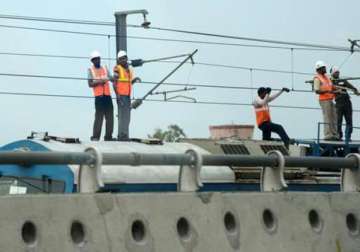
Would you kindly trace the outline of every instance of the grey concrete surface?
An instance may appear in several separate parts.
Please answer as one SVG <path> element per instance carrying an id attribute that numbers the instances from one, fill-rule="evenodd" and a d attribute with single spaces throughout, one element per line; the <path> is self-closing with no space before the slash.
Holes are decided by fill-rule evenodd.
<path id="1" fill-rule="evenodd" d="M 190 252 L 262 251 L 291 252 L 318 251 L 351 252 L 360 251 L 360 198 L 358 193 L 319 193 L 291 192 L 287 193 L 144 193 L 122 194 L 95 194 L 6 196 L 0 197 L 0 251 L 33 251 L 70 251 L 81 252 L 94 251 L 165 252 L 169 251 Z M 311 224 L 308 216 L 311 211 Z"/>

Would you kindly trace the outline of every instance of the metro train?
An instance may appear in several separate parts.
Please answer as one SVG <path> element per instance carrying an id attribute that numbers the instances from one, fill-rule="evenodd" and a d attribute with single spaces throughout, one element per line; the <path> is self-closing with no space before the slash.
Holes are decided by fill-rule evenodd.
<path id="1" fill-rule="evenodd" d="M 127 142 L 81 142 L 77 139 L 50 137 L 46 134 L 40 137 L 33 134 L 27 139 L 12 142 L 1 147 L 0 151 L 67 151 L 82 152 L 90 146 L 96 147 L 100 152 L 115 153 L 129 153 L 133 152 L 144 153 L 184 153 L 189 149 L 193 149 L 202 154 L 231 154 L 254 155 L 264 155 L 271 150 L 278 150 L 286 155 L 299 156 L 306 155 L 307 151 L 303 146 L 292 145 L 289 152 L 280 142 L 231 139 L 217 140 L 205 139 L 181 139 L 180 142 L 170 143 L 158 141 L 150 141 L 138 139 Z M 78 191 L 79 165 L 0 165 L 0 194 L 61 193 L 74 193 Z M 176 191 L 180 168 L 176 166 L 136 166 L 114 165 L 104 165 L 102 173 L 104 184 L 102 191 L 109 192 L 163 192 Z M 221 166 L 203 166 L 200 176 L 203 183 L 202 191 L 260 191 L 259 179 L 261 167 L 248 168 Z M 339 191 L 339 173 L 333 172 L 320 172 L 313 168 L 286 169 L 285 178 L 291 191 Z"/>

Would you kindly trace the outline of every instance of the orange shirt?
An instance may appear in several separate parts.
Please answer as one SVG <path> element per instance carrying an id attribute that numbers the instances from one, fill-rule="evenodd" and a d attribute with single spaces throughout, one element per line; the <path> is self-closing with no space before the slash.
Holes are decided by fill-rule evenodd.
<path id="1" fill-rule="evenodd" d="M 317 74 L 314 78 L 319 80 L 321 84 L 320 85 L 320 91 L 333 91 L 334 89 L 333 83 L 332 82 L 325 73 L 324 75 Z M 324 94 L 319 94 L 319 99 L 320 101 L 333 100 L 335 96 L 335 94 L 331 93 L 322 93 Z"/>
<path id="2" fill-rule="evenodd" d="M 93 87 L 93 92 L 95 97 L 98 96 L 104 96 L 102 95 L 110 96 L 110 90 L 109 81 L 105 81 L 107 82 L 104 84 L 99 84 Z M 106 67 L 95 68 L 93 65 L 90 69 L 92 74 L 92 78 L 95 79 L 107 79 L 108 77 L 108 73 Z"/>
<path id="3" fill-rule="evenodd" d="M 126 69 L 120 65 L 116 65 L 114 68 L 114 72 L 118 74 L 118 78 L 115 84 L 115 89 L 117 94 L 120 95 L 130 96 L 131 95 L 132 87 L 133 74 L 132 69 Z"/>

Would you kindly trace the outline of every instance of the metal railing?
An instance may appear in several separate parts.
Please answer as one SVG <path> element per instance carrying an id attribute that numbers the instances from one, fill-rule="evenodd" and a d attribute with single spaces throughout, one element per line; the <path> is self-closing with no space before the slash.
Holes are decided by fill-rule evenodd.
<path id="1" fill-rule="evenodd" d="M 321 125 L 330 125 L 330 123 L 320 122 L 318 122 L 317 129 L 317 142 L 319 145 L 321 138 L 320 140 Z M 344 137 L 345 141 L 345 145 L 347 145 L 348 147 L 350 140 L 349 142 L 349 138 L 347 138 L 346 133 L 346 132 L 344 133 L 345 139 Z M 360 127 L 356 127 L 352 126 L 353 130 L 356 129 L 360 129 Z M 342 126 L 346 126 L 346 124 L 342 124 Z M 337 128 L 337 123 L 336 126 Z"/>
<path id="2" fill-rule="evenodd" d="M 0 152 L 0 164 L 15 164 L 27 166 L 39 164 L 46 164 L 50 165 L 61 164 L 76 164 L 80 165 L 79 178 L 80 192 L 92 192 L 104 186 L 101 175 L 103 165 L 119 165 L 142 166 L 152 165 L 163 166 L 167 165 L 180 166 L 178 185 L 179 191 L 197 191 L 202 185 L 200 177 L 200 171 L 203 166 L 234 166 L 247 168 L 256 167 L 263 167 L 260 184 L 263 191 L 274 191 L 281 190 L 287 187 L 284 178 L 284 168 L 307 167 L 315 167 L 320 170 L 333 171 L 338 171 L 341 167 L 341 187 L 343 191 L 360 191 L 360 154 L 354 153 L 348 155 L 344 158 L 336 157 L 296 157 L 284 156 L 280 151 L 271 151 L 265 156 L 233 155 L 202 155 L 192 149 L 183 154 L 158 154 L 136 153 L 102 153 L 94 147 L 89 147 L 83 152 Z M 92 180 L 91 187 L 86 186 L 87 182 Z"/>

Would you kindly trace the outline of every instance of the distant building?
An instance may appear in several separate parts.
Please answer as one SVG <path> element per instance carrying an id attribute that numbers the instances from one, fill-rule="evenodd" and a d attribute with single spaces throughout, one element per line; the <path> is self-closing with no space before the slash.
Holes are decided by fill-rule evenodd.
<path id="1" fill-rule="evenodd" d="M 252 139 L 254 130 L 254 125 L 240 125 L 233 124 L 229 125 L 219 125 L 209 126 L 210 134 L 212 139 L 218 140 L 227 138 L 248 139 Z"/>

